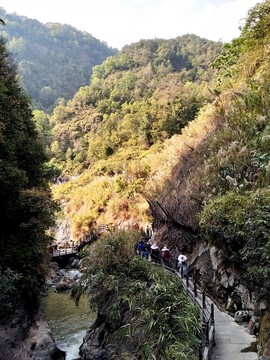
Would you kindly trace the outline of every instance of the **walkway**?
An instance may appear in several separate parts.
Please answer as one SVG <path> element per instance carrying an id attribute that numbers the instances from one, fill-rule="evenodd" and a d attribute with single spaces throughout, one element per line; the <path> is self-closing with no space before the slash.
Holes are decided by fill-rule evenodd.
<path id="1" fill-rule="evenodd" d="M 208 323 L 213 323 L 214 329 L 214 334 L 211 334 L 211 328 L 209 324 L 209 346 L 205 348 L 202 356 L 202 360 L 258 360 L 258 354 L 253 350 L 256 346 L 251 347 L 252 343 L 256 342 L 256 336 L 250 334 L 248 329 L 243 325 L 238 324 L 233 317 L 218 308 L 211 299 L 206 296 L 203 300 L 203 293 L 195 287 L 191 279 L 182 276 L 177 272 L 174 271 L 182 281 L 183 285 L 192 301 L 196 301 L 201 309 L 203 306 L 204 312 L 203 316 L 208 318 L 207 313 L 210 314 Z M 211 344 L 211 337 L 214 341 L 215 345 Z"/>
<path id="2" fill-rule="evenodd" d="M 216 345 L 217 346 L 213 347 L 211 360 L 257 360 L 259 355 L 255 352 L 248 352 L 251 343 L 256 341 L 256 337 L 254 335 L 250 335 L 248 329 L 242 325 L 237 324 L 231 316 L 224 312 L 218 309 L 216 305 L 214 305 L 215 321 L 215 335 Z"/>
<path id="3" fill-rule="evenodd" d="M 78 251 L 77 247 L 68 247 L 70 248 L 57 249 L 53 250 L 52 255 L 51 253 L 52 258 L 64 256 L 73 254 L 77 254 L 78 252 Z"/>

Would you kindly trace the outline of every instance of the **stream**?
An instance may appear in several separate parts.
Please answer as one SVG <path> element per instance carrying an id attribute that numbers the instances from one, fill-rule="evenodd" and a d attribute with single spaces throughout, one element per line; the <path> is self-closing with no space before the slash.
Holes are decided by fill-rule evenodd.
<path id="1" fill-rule="evenodd" d="M 79 348 L 83 341 L 86 332 L 95 318 L 95 314 L 90 312 L 87 297 L 82 297 L 79 305 L 77 308 L 74 302 L 70 297 L 70 293 L 57 293 L 51 287 L 44 301 L 43 307 L 44 317 L 48 323 L 51 330 L 56 341 L 58 348 L 66 352 L 66 360 L 72 360 L 79 357 Z M 65 271 L 65 276 L 74 276 L 75 270 L 62 270 Z"/>

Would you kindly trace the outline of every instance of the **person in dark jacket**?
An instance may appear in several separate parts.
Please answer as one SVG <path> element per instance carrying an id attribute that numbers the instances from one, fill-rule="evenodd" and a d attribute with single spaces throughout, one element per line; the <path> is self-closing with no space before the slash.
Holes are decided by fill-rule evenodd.
<path id="1" fill-rule="evenodd" d="M 162 251 L 162 256 L 164 263 L 169 263 L 170 257 L 170 253 L 168 248 L 166 247 L 168 246 L 164 246 L 161 251 Z"/>
<path id="2" fill-rule="evenodd" d="M 161 257 L 159 247 L 155 243 L 151 245 L 151 260 L 154 261 L 159 262 L 161 261 Z"/>

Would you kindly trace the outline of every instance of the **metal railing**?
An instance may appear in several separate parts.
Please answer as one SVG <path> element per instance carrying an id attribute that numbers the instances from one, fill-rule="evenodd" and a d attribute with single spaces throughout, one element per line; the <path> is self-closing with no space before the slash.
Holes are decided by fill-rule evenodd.
<path id="1" fill-rule="evenodd" d="M 51 254 L 52 257 L 57 257 L 69 255 L 73 254 L 77 254 L 78 253 L 78 249 L 77 246 L 72 246 L 74 247 L 61 248 L 53 250 L 53 252 Z"/>
<path id="2" fill-rule="evenodd" d="M 183 286 L 188 297 L 199 309 L 202 328 L 202 337 L 200 346 L 199 351 L 199 360 L 211 360 L 213 348 L 215 345 L 215 328 L 214 307 L 214 303 L 209 301 L 206 295 L 204 290 L 202 291 L 198 288 L 197 284 L 189 278 L 188 273 L 184 276 L 183 267 L 180 271 L 180 273 L 172 267 L 170 267 L 163 263 L 163 265 L 166 269 L 175 274 L 181 279 Z"/>

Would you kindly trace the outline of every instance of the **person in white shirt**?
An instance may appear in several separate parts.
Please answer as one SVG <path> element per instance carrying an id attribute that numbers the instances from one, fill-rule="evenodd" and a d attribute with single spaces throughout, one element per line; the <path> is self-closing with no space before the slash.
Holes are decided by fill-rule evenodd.
<path id="1" fill-rule="evenodd" d="M 186 256 L 182 254 L 180 254 L 177 259 L 177 265 L 178 271 L 182 273 L 184 275 L 186 275 L 187 271 L 187 256 Z"/>

